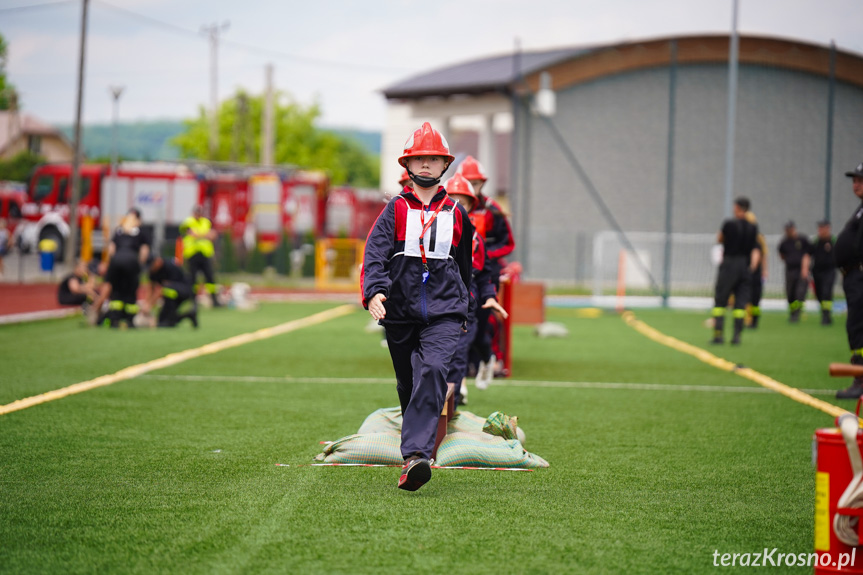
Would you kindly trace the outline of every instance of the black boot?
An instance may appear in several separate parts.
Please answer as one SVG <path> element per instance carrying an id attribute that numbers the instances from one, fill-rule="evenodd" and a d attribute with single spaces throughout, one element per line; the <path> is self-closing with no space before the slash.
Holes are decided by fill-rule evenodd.
<path id="1" fill-rule="evenodd" d="M 859 377 L 855 377 L 851 385 L 846 389 L 837 391 L 836 396 L 837 399 L 859 399 L 863 394 L 863 378 Z M 863 365 L 863 357 L 855 353 L 851 358 L 850 363 L 853 365 Z"/>
<path id="2" fill-rule="evenodd" d="M 716 316 L 713 318 L 714 322 L 713 339 L 709 342 L 712 344 L 724 344 L 723 330 L 724 332 L 724 316 Z"/>
<path id="3" fill-rule="evenodd" d="M 860 378 L 854 378 L 852 384 L 847 389 L 836 391 L 836 399 L 859 399 L 863 394 L 863 380 Z"/>
<path id="4" fill-rule="evenodd" d="M 189 319 L 193 327 L 193 328 L 197 329 L 199 325 L 198 320 L 197 313 L 198 315 L 198 309 L 195 301 L 192 308 L 189 312 L 183 314 L 180 318 L 180 320 L 185 319 Z"/>
<path id="5" fill-rule="evenodd" d="M 792 323 L 799 323 L 801 311 L 798 307 L 797 309 L 792 310 L 790 313 L 789 322 Z"/>
<path id="6" fill-rule="evenodd" d="M 214 308 L 221 307 L 222 307 L 222 305 L 218 298 L 217 294 L 218 293 L 215 292 L 211 293 L 212 304 Z"/>
<path id="7" fill-rule="evenodd" d="M 822 310 L 821 325 L 832 325 L 832 319 L 831 312 L 832 311 L 824 309 L 826 310 Z"/>
<path id="8" fill-rule="evenodd" d="M 731 342 L 732 345 L 740 345 L 741 341 L 740 337 L 744 327 L 744 318 L 734 318 L 734 333 Z"/>
<path id="9" fill-rule="evenodd" d="M 751 317 L 751 321 L 749 327 L 751 329 L 757 329 L 760 317 L 760 315 L 752 315 Z"/>
<path id="10" fill-rule="evenodd" d="M 104 317 L 103 323 L 107 326 L 113 328 L 119 328 L 122 322 L 124 317 L 124 313 L 119 310 L 108 310 Z"/>

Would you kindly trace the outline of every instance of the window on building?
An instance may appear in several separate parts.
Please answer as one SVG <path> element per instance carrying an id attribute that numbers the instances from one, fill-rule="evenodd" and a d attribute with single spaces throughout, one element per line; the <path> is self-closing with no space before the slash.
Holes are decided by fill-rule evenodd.
<path id="1" fill-rule="evenodd" d="M 32 135 L 28 137 L 28 151 L 33 154 L 37 155 L 41 154 L 41 146 L 42 140 L 41 136 L 34 136 Z"/>

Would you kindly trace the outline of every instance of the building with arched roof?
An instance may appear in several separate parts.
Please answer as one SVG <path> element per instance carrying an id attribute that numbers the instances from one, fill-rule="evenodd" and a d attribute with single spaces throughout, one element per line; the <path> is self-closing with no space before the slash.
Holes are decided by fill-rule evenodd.
<path id="1" fill-rule="evenodd" d="M 382 144 L 382 188 L 398 179 L 397 157 L 407 136 L 426 119 L 446 134 L 456 155 L 474 154 L 491 174 L 488 193 L 507 197 L 518 244 L 516 255 L 531 278 L 566 281 L 589 281 L 589 261 L 597 234 L 618 227 L 628 233 L 716 234 L 726 213 L 726 151 L 729 102 L 729 36 L 700 35 L 502 55 L 478 59 L 421 74 L 385 88 L 389 114 Z M 815 222 L 827 216 L 838 230 L 858 203 L 843 173 L 863 160 L 863 55 L 789 39 L 740 36 L 739 47 L 732 190 L 734 196 L 748 196 L 765 234 L 780 234 L 784 221 L 795 219 L 801 232 L 815 233 Z"/>

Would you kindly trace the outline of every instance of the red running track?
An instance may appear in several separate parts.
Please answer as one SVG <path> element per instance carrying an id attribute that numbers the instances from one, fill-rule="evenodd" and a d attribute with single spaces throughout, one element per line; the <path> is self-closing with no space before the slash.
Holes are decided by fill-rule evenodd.
<path id="1" fill-rule="evenodd" d="M 57 285 L 52 283 L 40 283 L 38 284 L 0 284 L 0 315 L 6 315 L 53 310 L 73 309 L 77 306 L 60 306 L 57 301 Z"/>

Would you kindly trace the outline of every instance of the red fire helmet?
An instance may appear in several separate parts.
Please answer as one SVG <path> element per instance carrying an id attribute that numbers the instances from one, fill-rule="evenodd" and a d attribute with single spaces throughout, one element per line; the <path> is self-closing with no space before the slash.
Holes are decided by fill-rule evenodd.
<path id="1" fill-rule="evenodd" d="M 399 164 L 406 168 L 407 158 L 421 156 L 441 156 L 445 158 L 448 164 L 454 160 L 454 156 L 450 152 L 448 144 L 446 140 L 441 133 L 433 128 L 429 122 L 425 122 L 422 126 L 411 135 L 405 143 L 403 155 L 398 160 Z"/>
<path id="2" fill-rule="evenodd" d="M 457 173 L 444 183 L 444 187 L 450 196 L 464 196 L 470 199 L 471 205 L 466 207 L 470 209 L 478 200 L 471 183 L 460 173 Z"/>
<path id="3" fill-rule="evenodd" d="M 400 185 L 405 186 L 410 180 L 410 178 L 408 174 L 406 169 L 404 170 L 403 170 L 401 175 L 398 181 Z"/>
<path id="4" fill-rule="evenodd" d="M 459 168 L 459 172 L 467 179 L 472 181 L 475 180 L 480 180 L 484 182 L 488 179 L 480 163 L 471 156 L 467 156 L 462 162 Z"/>

